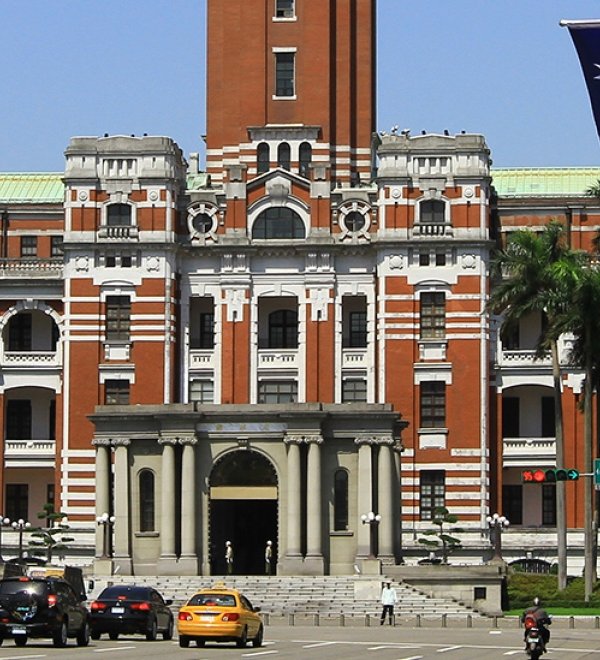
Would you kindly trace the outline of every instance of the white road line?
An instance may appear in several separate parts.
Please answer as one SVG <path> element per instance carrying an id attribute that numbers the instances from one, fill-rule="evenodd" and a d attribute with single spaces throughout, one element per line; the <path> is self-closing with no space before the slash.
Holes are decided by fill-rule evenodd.
<path id="1" fill-rule="evenodd" d="M 370 651 L 374 651 L 392 649 L 396 648 L 398 647 L 387 645 L 378 645 L 380 646 L 368 647 L 367 650 Z"/>
<path id="2" fill-rule="evenodd" d="M 449 647 L 443 648 L 437 650 L 438 653 L 443 653 L 461 649 L 463 647 L 459 646 L 453 646 Z"/>
<path id="3" fill-rule="evenodd" d="M 307 648 L 308 649 L 312 648 L 316 648 L 325 646 L 334 645 L 337 643 L 335 642 L 318 642 L 320 643 L 316 643 L 303 646 L 303 648 Z"/>
<path id="4" fill-rule="evenodd" d="M 135 646 L 120 646 L 118 647 L 107 648 L 95 649 L 92 651 L 95 653 L 101 653 L 113 651 L 117 651 L 132 650 L 138 648 Z"/>
<path id="5" fill-rule="evenodd" d="M 515 655 L 520 654 L 524 651 L 520 650 L 513 650 L 504 653 L 505 656 L 511 656 Z"/>
<path id="6" fill-rule="evenodd" d="M 400 660 L 422 660 L 424 656 L 410 656 L 412 657 L 408 657 L 397 659 Z"/>
<path id="7" fill-rule="evenodd" d="M 41 655 L 37 654 L 39 655 L 29 655 L 23 656 L 25 655 L 13 656 L 2 656 L 1 660 L 22 660 L 32 658 L 30 659 L 41 658 L 45 658 L 48 656 L 46 655 Z"/>
<path id="8" fill-rule="evenodd" d="M 264 655 L 277 654 L 280 652 L 276 650 L 271 650 L 273 651 L 262 651 L 251 653 L 242 654 L 241 658 L 242 657 L 254 657 Z"/>

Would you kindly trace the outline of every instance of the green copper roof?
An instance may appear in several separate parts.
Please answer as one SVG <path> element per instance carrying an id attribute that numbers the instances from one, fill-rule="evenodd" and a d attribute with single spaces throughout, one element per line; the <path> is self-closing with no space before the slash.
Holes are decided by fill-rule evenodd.
<path id="1" fill-rule="evenodd" d="M 62 181 L 63 173 L 0 173 L 0 203 L 15 204 L 40 203 L 55 203 L 62 204 L 64 199 L 64 185 Z"/>
<path id="2" fill-rule="evenodd" d="M 526 168 L 492 169 L 492 183 L 500 198 L 523 197 L 551 197 L 574 196 L 585 196 L 588 188 L 600 179 L 600 168 L 586 167 L 588 168 Z"/>

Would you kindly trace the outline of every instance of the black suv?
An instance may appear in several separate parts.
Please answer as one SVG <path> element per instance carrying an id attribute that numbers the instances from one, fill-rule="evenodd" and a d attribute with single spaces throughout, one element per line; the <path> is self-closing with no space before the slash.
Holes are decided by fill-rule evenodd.
<path id="1" fill-rule="evenodd" d="M 12 637 L 17 646 L 25 646 L 28 638 L 51 638 L 55 647 L 65 647 L 69 637 L 75 637 L 79 646 L 88 646 L 90 633 L 87 609 L 83 603 L 87 597 L 82 590 L 79 594 L 66 579 L 55 577 L 28 577 L 22 576 L 0 579 L 0 644 L 8 637 Z"/>

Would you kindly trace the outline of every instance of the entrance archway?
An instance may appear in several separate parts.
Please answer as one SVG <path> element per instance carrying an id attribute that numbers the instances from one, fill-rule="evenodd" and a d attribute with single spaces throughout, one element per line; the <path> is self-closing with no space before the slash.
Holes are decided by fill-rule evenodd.
<path id="1" fill-rule="evenodd" d="M 209 522 L 209 546 L 211 575 L 221 575 L 226 573 L 225 551 L 225 541 L 231 541 L 234 553 L 233 573 L 240 575 L 265 574 L 264 552 L 267 540 L 273 541 L 273 554 L 271 565 L 274 573 L 277 559 L 277 533 L 278 499 L 277 478 L 273 464 L 260 453 L 250 450 L 238 450 L 227 454 L 218 461 L 213 468 L 210 478 Z"/>

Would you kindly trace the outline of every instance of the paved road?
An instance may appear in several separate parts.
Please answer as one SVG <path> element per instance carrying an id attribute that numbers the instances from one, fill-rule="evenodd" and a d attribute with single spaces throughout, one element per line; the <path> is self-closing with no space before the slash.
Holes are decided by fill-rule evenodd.
<path id="1" fill-rule="evenodd" d="M 218 658 L 232 660 L 253 658 L 271 660 L 289 659 L 304 660 L 415 660 L 496 660 L 510 658 L 526 658 L 521 645 L 521 632 L 517 630 L 488 630 L 449 628 L 425 629 L 377 627 L 369 628 L 328 628 L 273 626 L 267 628 L 264 647 L 256 649 L 249 645 L 247 649 L 241 650 L 232 645 L 208 645 L 204 648 L 181 649 L 176 641 L 147 642 L 141 637 L 125 637 L 114 643 L 103 637 L 86 648 L 78 648 L 71 639 L 67 649 L 54 649 L 50 643 L 40 640 L 30 640 L 26 647 L 18 648 L 8 639 L 0 649 L 0 660 L 45 659 L 98 660 L 102 658 L 122 660 L 154 659 L 185 660 L 209 660 Z M 555 630 L 553 636 L 551 650 L 544 658 L 548 660 L 600 660 L 600 630 Z"/>

